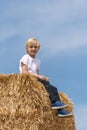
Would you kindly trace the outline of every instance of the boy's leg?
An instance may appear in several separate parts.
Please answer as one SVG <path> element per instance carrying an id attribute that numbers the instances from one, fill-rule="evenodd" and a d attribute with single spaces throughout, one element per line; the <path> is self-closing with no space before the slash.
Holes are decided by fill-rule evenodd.
<path id="1" fill-rule="evenodd" d="M 62 103 L 64 102 L 61 102 L 58 92 L 57 88 L 53 86 L 48 82 L 40 79 L 37 80 L 42 83 L 46 89 L 49 94 L 50 99 L 52 104 L 52 109 L 61 109 L 66 107 L 67 106 L 69 105 Z"/>
<path id="2" fill-rule="evenodd" d="M 45 86 L 46 89 L 49 94 L 49 96 L 52 104 L 53 103 L 57 101 L 61 101 L 59 96 L 57 88 L 53 86 L 50 84 L 49 84 Z"/>
<path id="3" fill-rule="evenodd" d="M 37 80 L 42 83 L 45 87 L 48 93 L 49 93 L 49 98 L 50 96 L 51 103 L 53 103 L 57 101 L 60 101 L 60 99 L 57 88 L 53 86 L 48 82 L 40 79 Z"/>
<path id="4" fill-rule="evenodd" d="M 42 83 L 45 87 L 47 91 L 49 94 L 52 105 L 52 109 L 60 109 L 57 114 L 58 114 L 59 117 L 65 117 L 73 115 L 71 114 L 73 113 L 67 112 L 69 111 L 62 109 L 67 106 L 69 105 L 62 103 L 64 102 L 61 102 L 58 92 L 57 88 L 53 86 L 48 82 L 40 79 L 37 80 Z"/>

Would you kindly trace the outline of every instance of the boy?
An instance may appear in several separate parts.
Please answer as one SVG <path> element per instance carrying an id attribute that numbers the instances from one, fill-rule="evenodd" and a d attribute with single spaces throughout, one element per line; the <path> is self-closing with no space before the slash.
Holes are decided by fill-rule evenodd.
<path id="1" fill-rule="evenodd" d="M 71 113 L 64 109 L 64 108 L 68 106 L 69 105 L 62 103 L 64 102 L 61 102 L 57 89 L 57 88 L 50 84 L 49 79 L 48 77 L 41 75 L 39 75 L 40 66 L 40 62 L 39 59 L 36 58 L 36 55 L 40 48 L 40 44 L 38 40 L 34 38 L 30 38 L 32 39 L 28 39 L 28 41 L 26 43 L 26 50 L 27 54 L 22 57 L 20 61 L 19 70 L 20 68 L 20 73 L 29 74 L 30 74 L 35 77 L 37 78 L 37 80 L 43 84 L 49 94 L 49 97 L 51 101 L 52 105 L 52 109 L 58 109 L 57 115 L 60 117 L 64 117 L 72 115 L 72 113 Z"/>

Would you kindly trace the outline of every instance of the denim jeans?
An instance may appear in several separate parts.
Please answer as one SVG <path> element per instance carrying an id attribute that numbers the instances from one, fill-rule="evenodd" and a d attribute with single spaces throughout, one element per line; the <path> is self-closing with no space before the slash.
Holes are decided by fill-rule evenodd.
<path id="1" fill-rule="evenodd" d="M 53 103 L 57 101 L 60 101 L 60 99 L 57 88 L 52 85 L 47 81 L 39 79 L 37 80 L 42 83 L 49 94 L 49 96 L 52 104 Z"/>

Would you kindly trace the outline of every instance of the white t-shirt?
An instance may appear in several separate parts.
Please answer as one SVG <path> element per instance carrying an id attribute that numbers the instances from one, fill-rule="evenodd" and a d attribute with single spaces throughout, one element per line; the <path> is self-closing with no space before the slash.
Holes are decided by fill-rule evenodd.
<path id="1" fill-rule="evenodd" d="M 19 66 L 20 73 L 22 73 L 21 63 L 25 64 L 28 68 L 28 72 L 39 74 L 40 66 L 40 60 L 36 58 L 33 58 L 29 55 L 27 54 L 23 56 L 20 61 Z"/>

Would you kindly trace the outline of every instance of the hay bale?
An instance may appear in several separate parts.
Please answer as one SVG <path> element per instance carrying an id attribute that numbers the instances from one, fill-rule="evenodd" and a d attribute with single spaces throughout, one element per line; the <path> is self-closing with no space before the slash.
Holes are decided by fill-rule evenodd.
<path id="1" fill-rule="evenodd" d="M 0 77 L 0 130 L 75 130 L 74 116 L 66 118 L 58 118 L 56 115 L 56 110 L 52 110 L 50 106 L 51 106 L 50 99 L 49 101 L 49 96 L 42 84 L 37 81 L 36 79 L 29 75 L 15 74 L 7 75 L 1 74 Z M 65 94 L 61 93 L 60 92 L 61 99 L 70 104 L 69 111 L 72 111 L 72 104 L 71 102 Z"/>

